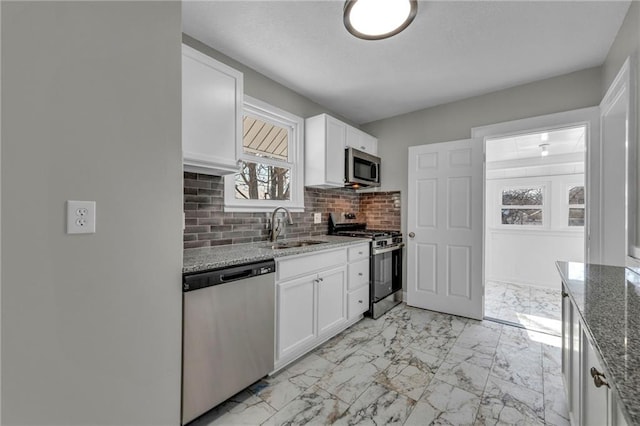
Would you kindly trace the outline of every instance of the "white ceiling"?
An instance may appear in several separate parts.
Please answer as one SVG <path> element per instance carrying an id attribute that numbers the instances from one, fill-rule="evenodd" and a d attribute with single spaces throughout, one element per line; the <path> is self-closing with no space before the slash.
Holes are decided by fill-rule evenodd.
<path id="1" fill-rule="evenodd" d="M 418 14 L 407 30 L 392 38 L 376 41 L 364 41 L 351 36 L 342 25 L 343 1 L 275 1 L 237 0 L 188 1 L 183 2 L 183 31 L 193 37 L 326 107 L 360 124 L 591 67 L 602 64 L 629 7 L 629 1 L 447 1 L 419 1 Z"/>
<path id="2" fill-rule="evenodd" d="M 552 158 L 555 156 L 561 156 L 564 158 L 570 158 L 572 154 L 580 154 L 585 152 L 585 126 L 542 132 L 528 134 L 488 140 L 486 144 L 486 159 L 487 163 L 502 161 L 520 160 L 533 158 L 537 159 L 541 158 L 541 144 L 548 144 L 547 148 L 549 152 L 548 158 Z M 547 135 L 545 141 L 543 135 Z"/>

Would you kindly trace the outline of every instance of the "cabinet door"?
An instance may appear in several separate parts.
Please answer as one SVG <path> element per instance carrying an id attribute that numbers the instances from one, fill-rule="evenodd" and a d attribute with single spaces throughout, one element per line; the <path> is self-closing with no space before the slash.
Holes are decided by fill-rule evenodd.
<path id="1" fill-rule="evenodd" d="M 365 133 L 363 133 L 361 140 L 361 149 L 364 151 L 373 155 L 377 155 L 378 151 L 378 140 L 374 137 Z"/>
<path id="2" fill-rule="evenodd" d="M 348 319 L 350 320 L 361 314 L 365 312 L 369 309 L 369 286 L 364 286 L 348 294 Z"/>
<path id="3" fill-rule="evenodd" d="M 571 303 L 563 285 L 562 288 L 562 359 L 562 372 L 568 398 L 570 399 L 569 391 L 570 375 L 571 347 Z"/>
<path id="4" fill-rule="evenodd" d="M 610 424 L 610 420 L 609 388 L 605 386 L 596 387 L 594 379 L 591 375 L 591 368 L 596 368 L 599 372 L 604 373 L 602 366 L 596 356 L 593 348 L 584 333 L 582 337 L 583 349 L 583 362 L 582 374 L 583 379 L 582 384 L 583 397 L 582 424 L 586 426 L 606 426 Z M 606 381 L 608 379 L 602 378 Z"/>
<path id="5" fill-rule="evenodd" d="M 325 177 L 326 183 L 340 186 L 344 186 L 345 170 L 345 140 L 346 124 L 327 116 L 326 119 L 326 149 L 325 153 L 326 157 L 326 164 Z"/>
<path id="6" fill-rule="evenodd" d="M 304 345 L 315 338 L 314 313 L 314 294 L 316 275 L 312 275 L 277 284 L 277 329 L 277 358 L 280 359 Z"/>
<path id="7" fill-rule="evenodd" d="M 346 138 L 345 145 L 348 147 L 352 147 L 358 150 L 366 152 L 373 155 L 377 155 L 377 145 L 378 143 L 376 138 L 356 128 L 347 125 L 346 134 Z"/>
<path id="8" fill-rule="evenodd" d="M 339 324 L 346 321 L 346 268 L 341 268 L 319 274 L 317 284 L 317 301 L 318 335 L 322 334 Z"/>
<path id="9" fill-rule="evenodd" d="M 243 77 L 241 73 L 187 46 L 183 46 L 182 57 L 182 138 L 183 162 L 187 171 L 226 174 L 237 171 L 236 158 L 236 151 L 241 141 L 242 100 L 243 92 Z"/>
<path id="10" fill-rule="evenodd" d="M 370 263 L 368 258 L 349 264 L 348 269 L 348 285 L 347 287 L 349 291 L 357 289 L 364 286 L 368 287 L 369 283 L 369 267 Z"/>
<path id="11" fill-rule="evenodd" d="M 582 331 L 580 322 L 575 308 L 570 303 L 570 325 L 571 329 L 570 358 L 570 371 L 569 373 L 570 381 L 568 385 L 570 390 L 569 409 L 572 424 L 581 424 L 580 397 L 580 377 L 582 373 L 581 366 L 581 339 Z"/>

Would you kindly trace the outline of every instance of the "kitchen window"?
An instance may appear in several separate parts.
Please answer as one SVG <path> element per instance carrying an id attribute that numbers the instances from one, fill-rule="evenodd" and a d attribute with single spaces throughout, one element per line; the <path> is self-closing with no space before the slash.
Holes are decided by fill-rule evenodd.
<path id="1" fill-rule="evenodd" d="M 501 212 L 501 224 L 505 226 L 543 226 L 544 186 L 529 186 L 531 187 L 503 188 L 501 192 L 501 204 L 500 208 Z"/>
<path id="2" fill-rule="evenodd" d="M 568 226 L 573 227 L 584 226 L 585 222 L 585 191 L 584 186 L 570 186 L 567 193 L 568 201 Z"/>
<path id="3" fill-rule="evenodd" d="M 284 206 L 293 211 L 304 211 L 303 188 L 303 119 L 259 100 L 245 96 L 243 118 L 243 132 L 242 145 L 238 147 L 237 154 L 239 171 L 233 175 L 225 177 L 225 211 L 270 211 L 279 206 Z"/>

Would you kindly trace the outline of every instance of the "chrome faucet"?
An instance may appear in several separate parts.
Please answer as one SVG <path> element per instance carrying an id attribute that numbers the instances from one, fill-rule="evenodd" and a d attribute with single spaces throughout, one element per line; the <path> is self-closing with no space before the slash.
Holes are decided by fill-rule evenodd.
<path id="1" fill-rule="evenodd" d="M 278 220 L 278 224 L 276 226 L 275 217 L 276 213 L 280 210 L 284 210 L 287 214 L 288 218 L 288 222 L 291 226 L 293 223 L 292 217 L 290 212 L 287 208 L 280 206 L 281 207 L 276 207 L 272 213 L 271 218 L 270 241 L 274 243 L 282 230 L 280 226 L 280 220 Z"/>

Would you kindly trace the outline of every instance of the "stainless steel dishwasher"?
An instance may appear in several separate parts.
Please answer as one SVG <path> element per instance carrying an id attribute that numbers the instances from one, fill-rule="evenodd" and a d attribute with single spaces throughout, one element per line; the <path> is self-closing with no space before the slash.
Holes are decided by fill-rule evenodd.
<path id="1" fill-rule="evenodd" d="M 189 422 L 258 380 L 274 369 L 275 289 L 275 262 L 271 260 L 199 273 L 185 275 L 183 279 L 183 352 L 182 379 L 182 424 Z"/>

